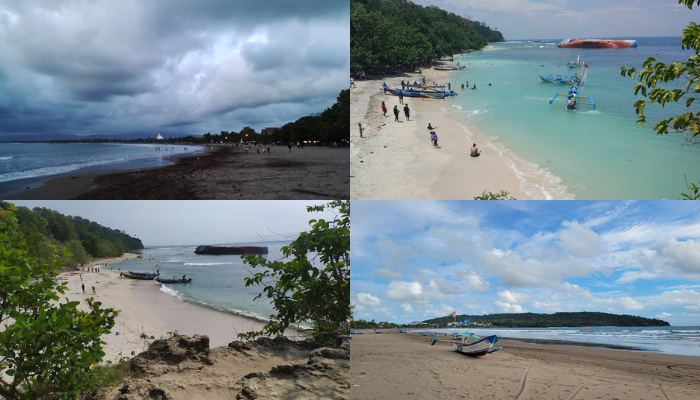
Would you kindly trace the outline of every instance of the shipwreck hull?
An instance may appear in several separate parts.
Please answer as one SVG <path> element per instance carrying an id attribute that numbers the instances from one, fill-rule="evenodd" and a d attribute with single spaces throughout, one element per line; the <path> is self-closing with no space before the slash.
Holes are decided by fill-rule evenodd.
<path id="1" fill-rule="evenodd" d="M 633 48 L 637 47 L 636 40 L 618 40 L 576 39 L 564 39 L 558 45 L 558 47 L 563 48 Z"/>
<path id="2" fill-rule="evenodd" d="M 268 254 L 268 247 L 264 246 L 211 246 L 204 245 L 198 246 L 195 250 L 195 254 L 220 255 L 231 255 L 254 254 Z"/>

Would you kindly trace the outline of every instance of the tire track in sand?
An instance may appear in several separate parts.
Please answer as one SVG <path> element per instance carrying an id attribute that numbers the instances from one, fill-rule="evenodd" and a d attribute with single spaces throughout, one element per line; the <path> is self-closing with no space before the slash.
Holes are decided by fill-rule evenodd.
<path id="1" fill-rule="evenodd" d="M 535 358 L 533 356 L 533 358 L 529 367 L 521 379 L 521 381 L 519 389 L 516 395 L 515 400 L 518 400 L 520 396 L 524 390 L 526 382 L 527 377 L 534 363 Z"/>
<path id="2" fill-rule="evenodd" d="M 595 379 L 603 372 L 604 368 L 602 368 L 599 372 L 581 385 L 580 385 L 577 389 L 567 400 L 574 400 L 582 389 L 592 381 Z"/>

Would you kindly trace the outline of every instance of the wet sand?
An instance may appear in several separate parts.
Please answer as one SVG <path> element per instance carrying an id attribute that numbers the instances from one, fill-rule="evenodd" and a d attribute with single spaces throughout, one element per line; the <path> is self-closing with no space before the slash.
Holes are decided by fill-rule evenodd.
<path id="1" fill-rule="evenodd" d="M 430 346 L 430 338 L 413 333 L 401 334 L 388 331 L 378 334 L 370 332 L 352 337 L 351 344 L 351 399 L 421 398 L 478 399 L 609 399 L 628 400 L 636 399 L 687 400 L 700 398 L 700 357 L 685 356 L 583 347 L 531 344 L 500 339 L 496 344 L 504 349 L 482 357 L 470 357 L 454 351 L 449 343 L 439 342 L 434 346 Z"/>
<path id="2" fill-rule="evenodd" d="M 9 196 L 5 196 L 5 200 L 20 199 L 45 200 L 78 199 L 108 199 L 161 200 L 189 199 L 193 200 L 236 199 L 331 199 L 350 198 L 349 167 L 349 150 L 345 148 L 335 148 L 307 146 L 300 150 L 294 145 L 290 153 L 286 146 L 272 146 L 270 154 L 257 152 L 260 148 L 253 148 L 246 153 L 243 148 L 222 146 L 203 154 L 179 157 L 174 165 L 136 170 L 56 177 L 38 188 L 34 188 Z"/>

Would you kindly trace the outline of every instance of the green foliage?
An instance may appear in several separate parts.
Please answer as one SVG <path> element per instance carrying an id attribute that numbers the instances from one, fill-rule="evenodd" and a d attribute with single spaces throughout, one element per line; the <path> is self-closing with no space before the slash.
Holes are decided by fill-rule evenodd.
<path id="1" fill-rule="evenodd" d="M 91 367 L 100 362 L 104 356 L 102 349 L 104 343 L 99 339 L 102 334 L 109 333 L 118 312 L 112 309 L 100 309 L 101 303 L 88 299 L 87 304 L 88 311 L 78 311 L 78 302 L 60 302 L 59 294 L 63 294 L 67 291 L 66 283 L 59 284 L 54 278 L 57 267 L 64 266 L 54 245 L 54 257 L 48 262 L 37 257 L 21 235 L 12 235 L 20 229 L 12 207 L 0 211 L 0 324 L 4 325 L 4 329 L 0 334 L 0 367 L 10 378 L 0 380 L 0 395 L 6 399 L 45 398 L 74 399 L 82 390 L 94 388 L 100 383 Z M 65 256 L 73 256 L 64 249 Z"/>
<path id="2" fill-rule="evenodd" d="M 466 49 L 480 49 L 490 41 L 504 41 L 502 34 L 481 23 L 449 13 L 434 6 L 423 7 L 406 0 L 351 0 L 350 31 L 351 70 L 379 69 L 388 66 L 393 67 L 399 65 L 417 66 L 421 62 L 460 52 Z"/>
<path id="3" fill-rule="evenodd" d="M 688 189 L 688 193 L 682 193 L 683 200 L 700 200 L 700 187 L 699 187 L 692 183 L 688 183 L 686 177 L 685 181 Z"/>
<path id="4" fill-rule="evenodd" d="M 271 261 L 260 255 L 243 255 L 244 262 L 254 268 L 263 267 L 261 272 L 255 273 L 253 277 L 245 279 L 246 286 L 257 285 L 263 286 L 263 293 L 258 294 L 257 299 L 262 297 L 264 293 L 273 303 L 278 315 L 272 315 L 262 331 L 238 334 L 239 337 L 250 338 L 265 334 L 281 336 L 290 324 L 310 322 L 314 331 L 312 337 L 317 344 L 329 344 L 334 342 L 338 336 L 347 332 L 347 322 L 351 315 L 349 283 L 350 267 L 349 249 L 350 245 L 350 201 L 344 201 L 332 201 L 325 205 L 306 207 L 309 212 L 322 211 L 327 208 L 337 210 L 337 215 L 333 221 L 310 219 L 311 231 L 302 232 L 297 239 L 281 249 L 283 255 L 292 261 Z"/>
<path id="5" fill-rule="evenodd" d="M 509 194 L 509 192 L 503 191 L 502 189 L 500 193 L 495 194 L 489 191 L 484 190 L 484 192 L 479 196 L 474 197 L 473 200 L 498 200 L 507 199 Z"/>
<path id="6" fill-rule="evenodd" d="M 453 317 L 441 317 L 424 321 L 424 323 L 446 325 L 452 323 L 454 318 L 458 321 L 470 319 L 471 323 L 484 324 L 501 327 L 572 327 L 595 326 L 669 326 L 668 322 L 657 319 L 652 319 L 628 315 L 620 315 L 597 312 L 558 312 L 553 314 L 523 313 L 493 314 L 480 316 L 476 315 L 457 315 Z"/>
<path id="7" fill-rule="evenodd" d="M 694 111 L 691 107 L 697 99 L 697 95 L 700 91 L 700 58 L 698 54 L 700 50 L 700 26 L 691 22 L 683 32 L 681 43 L 682 49 L 692 49 L 696 54 L 685 61 L 677 61 L 667 65 L 662 62 L 658 62 L 652 56 L 643 63 L 643 70 L 622 66 L 620 75 L 638 79 L 640 83 L 635 84 L 634 89 L 635 96 L 640 93 L 652 103 L 658 103 L 663 107 L 670 102 L 679 102 L 685 99 L 685 105 L 689 112 L 656 122 L 653 129 L 658 134 L 668 134 L 670 129 L 686 134 L 686 139 L 692 143 L 697 144 L 700 131 L 700 111 Z M 638 117 L 637 122 L 643 127 L 647 122 L 643 111 L 648 101 L 641 99 L 634 104 Z M 679 0 L 679 4 L 685 4 L 690 10 L 696 1 L 688 0 Z M 676 88 L 670 90 L 666 84 L 670 82 L 675 83 Z"/>

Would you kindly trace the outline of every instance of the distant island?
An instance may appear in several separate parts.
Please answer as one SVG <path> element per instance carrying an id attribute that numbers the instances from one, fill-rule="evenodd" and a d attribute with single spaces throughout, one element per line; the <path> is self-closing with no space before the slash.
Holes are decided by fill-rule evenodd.
<path id="1" fill-rule="evenodd" d="M 617 326 L 671 326 L 668 322 L 658 319 L 627 315 L 621 315 L 598 312 L 558 312 L 553 314 L 535 313 L 510 313 L 479 315 L 468 315 L 464 314 L 452 316 L 447 316 L 421 321 L 416 321 L 409 324 L 397 324 L 389 322 L 381 322 L 358 320 L 352 322 L 351 326 L 357 329 L 403 327 L 416 327 L 438 325 L 445 327 L 451 326 L 462 327 L 461 321 L 469 319 L 469 327 L 534 328 L 564 327 Z"/>

